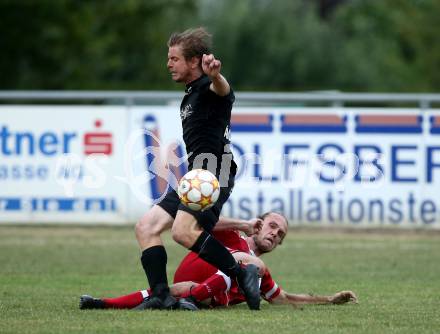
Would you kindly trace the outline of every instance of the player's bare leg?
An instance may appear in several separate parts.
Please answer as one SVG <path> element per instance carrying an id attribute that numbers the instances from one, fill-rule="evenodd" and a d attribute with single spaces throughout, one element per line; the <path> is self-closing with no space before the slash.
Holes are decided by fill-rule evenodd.
<path id="1" fill-rule="evenodd" d="M 172 236 L 175 241 L 181 245 L 188 249 L 191 248 L 203 232 L 203 230 L 198 224 L 196 218 L 192 215 L 184 211 L 179 210 L 172 226 Z"/>
<path id="2" fill-rule="evenodd" d="M 145 214 L 137 224 L 135 230 L 136 235 L 142 254 L 141 261 L 149 282 L 152 291 L 152 295 L 147 302 L 142 305 L 144 309 L 150 308 L 159 309 L 171 309 L 176 307 L 177 302 L 175 298 L 170 295 L 168 284 L 166 271 L 167 255 L 161 237 L 161 233 L 166 230 L 171 228 L 174 219 L 163 209 L 159 206 L 155 205 Z"/>
<path id="3" fill-rule="evenodd" d="M 261 278 L 264 274 L 266 270 L 266 266 L 264 262 L 259 258 L 243 252 L 236 252 L 232 254 L 236 261 L 245 265 L 249 265 L 252 264 L 259 268 L 259 275 Z"/>
<path id="4" fill-rule="evenodd" d="M 159 206 L 155 205 L 144 215 L 136 225 L 135 228 L 136 237 L 141 250 L 142 251 L 146 249 L 154 246 L 163 245 L 161 234 L 166 230 L 170 229 L 173 223 L 173 218 L 163 209 Z"/>

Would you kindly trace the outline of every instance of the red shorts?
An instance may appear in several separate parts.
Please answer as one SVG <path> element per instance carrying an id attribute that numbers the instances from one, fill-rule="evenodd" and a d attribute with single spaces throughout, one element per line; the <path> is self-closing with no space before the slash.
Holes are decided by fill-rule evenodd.
<path id="1" fill-rule="evenodd" d="M 174 283 L 184 282 L 191 281 L 197 283 L 201 283 L 216 273 L 218 270 L 217 268 L 211 265 L 200 258 L 196 252 L 190 252 L 182 261 L 176 271 L 174 277 Z"/>
<path id="2" fill-rule="evenodd" d="M 176 271 L 174 277 L 174 283 L 184 282 L 191 281 L 197 283 L 201 283 L 203 282 L 218 272 L 217 268 L 211 265 L 200 258 L 197 253 L 190 252 L 182 261 Z M 220 291 L 212 297 L 211 302 L 211 307 L 224 306 L 229 305 L 229 293 L 225 291 Z"/>

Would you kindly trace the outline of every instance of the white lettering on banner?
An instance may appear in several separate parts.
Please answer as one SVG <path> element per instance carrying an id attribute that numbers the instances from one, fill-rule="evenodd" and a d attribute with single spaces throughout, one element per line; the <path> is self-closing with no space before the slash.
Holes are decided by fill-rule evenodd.
<path id="1" fill-rule="evenodd" d="M 57 164 L 55 168 L 54 178 L 57 183 L 64 188 L 64 191 L 67 196 L 74 196 L 74 187 L 79 184 L 80 184 L 88 189 L 98 189 L 104 186 L 107 178 L 107 174 L 105 170 L 105 165 L 108 165 L 109 161 L 108 155 L 96 154 L 89 155 L 83 158 L 76 154 L 70 153 L 72 154 L 66 154 L 62 156 L 57 160 Z"/>
<path id="2" fill-rule="evenodd" d="M 70 212 L 74 213 L 83 212 L 115 212 L 117 209 L 116 199 L 110 197 L 100 198 L 96 197 L 86 198 L 51 197 L 48 198 L 29 197 L 14 197 L 8 198 L 4 197 L 0 197 L 0 211 L 8 213 L 21 211 L 30 212 Z"/>
<path id="3" fill-rule="evenodd" d="M 0 211 L 5 211 L 7 207 L 7 203 L 8 203 L 5 199 L 1 199 L 0 197 Z"/>
<path id="4" fill-rule="evenodd" d="M 129 187 L 130 193 L 137 201 L 139 206 L 146 207 L 157 203 L 162 200 L 168 191 L 177 187 L 178 181 L 184 174 L 187 170 L 186 157 L 182 148 L 178 143 L 174 142 L 167 146 L 163 145 L 157 134 L 155 127 L 155 119 L 147 117 L 141 128 L 137 127 L 131 132 L 126 141 L 123 149 L 124 153 L 123 165 L 124 171 L 123 176 L 119 175 L 114 177 Z"/>
<path id="5" fill-rule="evenodd" d="M 399 109 L 271 108 L 236 108 L 234 110 L 231 126 L 232 148 L 239 170 L 231 197 L 224 207 L 224 214 L 248 219 L 267 210 L 280 210 L 295 224 L 329 224 L 426 226 L 437 227 L 440 216 L 440 204 L 437 199 L 437 190 L 440 185 L 440 144 L 429 115 L 439 113 L 435 109 L 422 118 L 419 109 Z M 179 138 L 174 132 L 178 133 L 180 125 L 173 120 L 174 116 L 171 111 L 144 110 L 137 110 L 137 118 L 154 117 L 157 130 L 165 144 Z M 157 189 L 152 178 L 149 182 L 150 189 Z"/>
<path id="6" fill-rule="evenodd" d="M 126 136 L 127 119 L 124 107 L 78 106 L 0 106 L 0 222 L 65 222 L 127 222 L 125 186 L 114 180 L 113 176 L 121 174 L 121 146 Z"/>
<path id="7" fill-rule="evenodd" d="M 231 150 L 239 167 L 234 189 L 229 200 L 224 206 L 223 214 L 245 219 L 269 210 L 282 211 L 293 224 L 373 226 L 389 225 L 440 228 L 440 203 L 437 196 L 440 184 L 440 111 L 411 109 L 317 108 L 259 108 L 237 107 L 233 112 L 230 129 L 226 129 L 224 136 L 231 139 Z M 25 221 L 131 222 L 137 220 L 149 206 L 157 202 L 174 186 L 187 169 L 186 158 L 192 153 L 185 151 L 178 108 L 174 106 L 153 106 L 131 107 L 128 114 L 126 107 L 54 106 L 0 106 L 0 222 Z M 95 216 L 85 213 L 98 212 Z"/>

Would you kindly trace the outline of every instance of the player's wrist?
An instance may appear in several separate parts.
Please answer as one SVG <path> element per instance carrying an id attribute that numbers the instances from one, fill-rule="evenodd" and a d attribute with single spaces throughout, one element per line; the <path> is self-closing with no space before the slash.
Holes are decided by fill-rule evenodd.
<path id="1" fill-rule="evenodd" d="M 244 220 L 240 220 L 239 222 L 240 230 L 243 232 L 247 232 L 249 228 L 249 224 L 248 221 Z"/>
<path id="2" fill-rule="evenodd" d="M 214 83 L 218 83 L 222 82 L 223 78 L 223 77 L 220 73 L 219 71 L 218 73 L 212 74 L 207 74 L 208 78 Z"/>

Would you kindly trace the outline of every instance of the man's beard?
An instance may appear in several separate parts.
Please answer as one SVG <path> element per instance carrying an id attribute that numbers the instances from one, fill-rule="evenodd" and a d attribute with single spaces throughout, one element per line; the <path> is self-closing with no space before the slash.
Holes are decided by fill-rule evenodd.
<path id="1" fill-rule="evenodd" d="M 253 238 L 255 244 L 259 253 L 262 254 L 267 253 L 272 251 L 272 249 L 268 250 L 265 248 L 261 247 L 261 242 L 259 240 L 257 235 L 254 235 Z"/>

